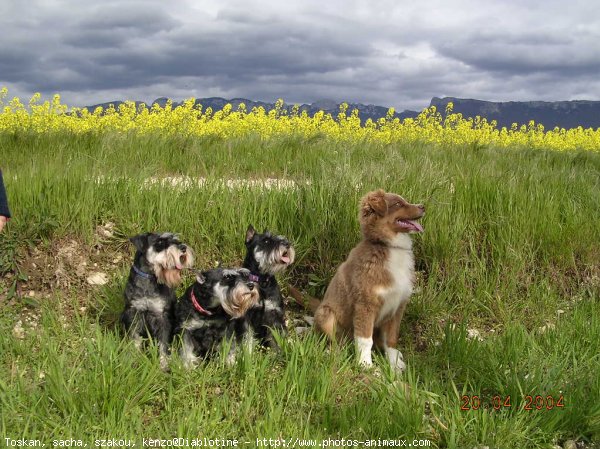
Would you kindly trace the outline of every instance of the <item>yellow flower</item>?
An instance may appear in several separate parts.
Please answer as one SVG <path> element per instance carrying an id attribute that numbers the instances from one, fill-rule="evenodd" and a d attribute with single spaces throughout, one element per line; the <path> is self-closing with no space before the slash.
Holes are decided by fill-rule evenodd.
<path id="1" fill-rule="evenodd" d="M 349 111 L 348 103 L 342 103 L 335 119 L 333 115 L 320 111 L 310 118 L 305 110 L 300 113 L 298 104 L 294 106 L 288 115 L 283 99 L 278 99 L 273 110 L 267 113 L 263 107 L 256 107 L 248 112 L 245 104 L 240 104 L 235 112 L 229 103 L 216 112 L 209 108 L 203 111 L 193 98 L 185 100 L 180 107 L 174 108 L 170 100 L 162 107 L 155 103 L 150 109 L 143 105 L 138 107 L 132 102 L 126 102 L 117 107 L 97 108 L 91 113 L 85 109 L 70 109 L 60 102 L 60 95 L 55 95 L 51 101 L 40 103 L 41 97 L 40 93 L 33 94 L 26 108 L 16 96 L 6 106 L 4 102 L 9 90 L 4 87 L 0 92 L 0 131 L 12 132 L 24 130 L 37 133 L 56 132 L 82 133 L 129 132 L 141 134 L 156 133 L 191 136 L 216 135 L 224 138 L 257 135 L 264 139 L 285 135 L 322 136 L 338 141 L 375 141 L 387 143 L 404 143 L 419 142 L 443 146 L 468 145 L 472 144 L 505 147 L 529 146 L 535 148 L 561 151 L 578 150 L 600 151 L 600 129 L 584 129 L 580 127 L 573 129 L 556 128 L 548 130 L 532 121 L 521 125 L 514 123 L 511 127 L 498 129 L 496 121 L 489 121 L 483 117 L 467 118 L 453 111 L 453 103 L 448 103 L 445 109 L 445 117 L 433 106 L 425 109 L 414 119 L 399 120 L 391 107 L 384 118 L 374 121 L 369 119 L 361 126 L 358 110 Z"/>

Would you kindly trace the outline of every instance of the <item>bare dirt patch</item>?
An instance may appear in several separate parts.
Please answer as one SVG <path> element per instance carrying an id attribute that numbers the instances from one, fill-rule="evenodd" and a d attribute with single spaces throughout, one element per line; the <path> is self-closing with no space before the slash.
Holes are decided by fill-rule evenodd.
<path id="1" fill-rule="evenodd" d="M 90 244 L 75 236 L 68 236 L 41 243 L 33 247 L 24 248 L 19 256 L 20 262 L 21 280 L 17 281 L 15 300 L 26 298 L 31 305 L 42 300 L 61 295 L 54 295 L 58 291 L 76 291 L 78 297 L 86 298 L 93 289 L 105 284 L 126 265 L 129 255 L 124 247 L 114 236 L 114 224 L 107 223 L 97 227 L 93 240 Z M 3 281 L 4 285 L 13 282 L 14 273 L 8 273 Z"/>

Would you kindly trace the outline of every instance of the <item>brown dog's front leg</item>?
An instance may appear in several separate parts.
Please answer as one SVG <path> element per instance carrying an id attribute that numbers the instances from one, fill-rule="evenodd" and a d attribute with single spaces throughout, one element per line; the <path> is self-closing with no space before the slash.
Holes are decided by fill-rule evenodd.
<path id="1" fill-rule="evenodd" d="M 384 352 L 391 366 L 397 371 L 402 372 L 406 367 L 404 362 L 402 353 L 396 349 L 399 332 L 399 326 L 408 302 L 404 302 L 399 307 L 395 314 L 386 322 L 382 324 L 381 329 L 381 339 L 380 337 L 381 348 Z"/>
<path id="2" fill-rule="evenodd" d="M 355 307 L 353 322 L 354 332 L 354 338 L 359 362 L 362 366 L 369 367 L 373 366 L 371 351 L 373 344 L 373 335 L 375 316 L 373 308 L 365 304 L 357 303 Z"/>

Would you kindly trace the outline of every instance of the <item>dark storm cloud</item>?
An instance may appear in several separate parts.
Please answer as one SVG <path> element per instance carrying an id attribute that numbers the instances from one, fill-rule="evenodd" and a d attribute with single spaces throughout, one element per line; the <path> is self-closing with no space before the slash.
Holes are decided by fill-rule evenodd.
<path id="1" fill-rule="evenodd" d="M 98 84 L 97 80 L 115 77 L 117 84 L 132 85 L 134 79 L 127 79 L 127 65 L 101 64 L 97 58 L 118 53 L 123 46 L 131 45 L 134 41 L 172 28 L 177 22 L 164 14 L 160 9 L 146 6 L 142 9 L 134 5 L 121 7 L 108 3 L 98 7 L 92 7 L 83 15 L 75 4 L 71 15 L 68 8 L 60 19 L 55 10 L 46 11 L 41 7 L 25 18 L 6 24 L 5 33 L 6 38 L 0 45 L 0 80 L 19 84 L 23 89 L 44 92 L 108 86 L 109 82 Z"/>
<path id="2" fill-rule="evenodd" d="M 559 77 L 570 77 L 600 72 L 600 47 L 595 43 L 596 37 L 590 34 L 584 35 L 579 35 L 575 38 L 568 36 L 556 36 L 549 32 L 535 34 L 527 33 L 517 36 L 493 34 L 474 34 L 460 37 L 452 42 L 439 43 L 436 48 L 441 55 L 457 60 L 477 69 L 494 72 L 498 72 L 508 75 L 520 75 L 538 72 L 552 72 Z"/>
<path id="3" fill-rule="evenodd" d="M 259 2 L 230 0 L 224 2 L 139 0 L 84 2 L 69 0 L 23 2 L 7 0 L 0 5 L 0 28 L 4 29 L 0 49 L 0 85 L 8 85 L 11 94 L 27 97 L 38 91 L 47 96 L 59 91 L 67 103 L 82 105 L 117 99 L 151 100 L 162 95 L 178 98 L 198 96 L 244 97 L 271 101 L 281 96 L 290 102 L 310 102 L 322 98 L 414 108 L 425 107 L 432 96 L 451 95 L 496 100 L 567 99 L 578 96 L 598 99 L 600 83 L 592 74 L 600 70 L 599 33 L 593 22 L 594 5 L 573 0 L 566 11 L 557 0 L 525 6 L 518 2 L 432 1 L 422 5 L 383 0 L 379 2 L 306 1 L 282 3 L 268 0 Z"/>
<path id="4" fill-rule="evenodd" d="M 279 29 L 255 30 L 242 36 L 225 32 L 213 35 L 198 35 L 190 33 L 179 33 L 162 41 L 156 55 L 137 48 L 124 48 L 118 52 L 101 54 L 96 61 L 102 64 L 128 64 L 155 76 L 215 76 L 234 77 L 243 81 L 250 81 L 257 76 L 268 75 L 293 75 L 299 73 L 326 73 L 345 67 L 361 66 L 369 53 L 365 49 L 355 48 L 331 38 L 311 35 L 306 36 L 290 33 L 284 36 Z M 328 45 L 323 46 L 324 38 Z"/>

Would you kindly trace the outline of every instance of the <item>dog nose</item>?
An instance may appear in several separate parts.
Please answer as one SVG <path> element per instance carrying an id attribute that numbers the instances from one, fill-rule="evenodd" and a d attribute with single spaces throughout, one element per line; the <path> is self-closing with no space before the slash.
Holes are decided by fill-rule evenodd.
<path id="1" fill-rule="evenodd" d="M 188 247 L 184 244 L 180 244 L 182 245 L 179 245 L 179 249 L 184 253 L 186 252 L 187 248 Z"/>
<path id="2" fill-rule="evenodd" d="M 251 282 L 247 283 L 247 285 L 250 291 L 252 291 L 253 290 L 255 285 L 254 282 Z"/>
<path id="3" fill-rule="evenodd" d="M 418 204 L 417 207 L 423 212 L 425 212 L 425 206 L 422 204 Z"/>
<path id="4" fill-rule="evenodd" d="M 283 243 L 283 245 L 284 247 L 289 249 L 290 247 L 291 246 L 289 241 L 285 240 Z"/>

